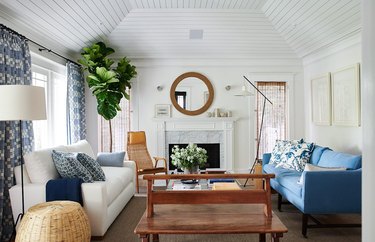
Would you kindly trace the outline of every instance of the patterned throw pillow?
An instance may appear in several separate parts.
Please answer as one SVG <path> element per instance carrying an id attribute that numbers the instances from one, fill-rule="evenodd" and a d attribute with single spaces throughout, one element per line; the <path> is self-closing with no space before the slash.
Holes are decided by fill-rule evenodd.
<path id="1" fill-rule="evenodd" d="M 81 178 L 85 182 L 93 182 L 93 178 L 92 176 L 86 168 L 78 161 L 76 153 L 59 152 L 59 151 L 54 150 L 53 149 L 52 154 L 53 161 L 57 170 L 61 177 L 66 178 Z"/>
<path id="2" fill-rule="evenodd" d="M 303 139 L 299 140 L 276 140 L 276 143 L 271 154 L 271 158 L 270 159 L 269 164 L 277 164 L 286 162 L 287 158 L 286 154 L 285 152 L 289 150 L 291 146 L 299 143 L 303 142 Z"/>
<path id="3" fill-rule="evenodd" d="M 84 153 L 78 153 L 77 155 L 77 159 L 89 172 L 93 178 L 94 181 L 105 181 L 105 175 L 101 167 L 97 161 L 88 155 Z"/>
<path id="4" fill-rule="evenodd" d="M 303 142 L 303 143 L 292 144 L 289 148 L 284 151 L 286 157 L 286 161 L 277 164 L 276 167 L 281 167 L 286 169 L 295 170 L 301 172 L 303 171 L 306 164 L 309 161 L 314 145 L 313 143 L 307 143 Z"/>

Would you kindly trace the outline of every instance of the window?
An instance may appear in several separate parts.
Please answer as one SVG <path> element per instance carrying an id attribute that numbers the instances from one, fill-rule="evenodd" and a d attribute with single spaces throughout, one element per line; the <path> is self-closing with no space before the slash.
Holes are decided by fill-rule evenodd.
<path id="1" fill-rule="evenodd" d="M 181 108 L 186 109 L 186 100 L 187 92 L 181 91 L 175 91 L 175 98 L 177 102 L 177 103 Z"/>
<path id="2" fill-rule="evenodd" d="M 130 124 L 131 116 L 130 105 L 130 101 L 124 98 L 123 98 L 120 103 L 121 110 L 114 119 L 111 120 L 112 128 L 112 136 L 113 134 L 112 143 L 113 152 L 125 151 L 127 146 L 127 132 L 130 131 Z M 106 152 L 110 151 L 110 146 L 109 148 L 110 141 L 109 122 L 103 118 L 104 117 L 99 116 L 99 151 Z"/>
<path id="3" fill-rule="evenodd" d="M 270 99 L 273 104 L 266 102 L 263 123 L 262 135 L 260 144 L 259 153 L 259 157 L 256 158 L 261 158 L 263 154 L 271 152 L 274 146 L 277 139 L 286 139 L 287 129 L 287 111 L 286 82 L 257 82 L 257 88 L 269 99 Z M 256 104 L 257 106 L 257 137 L 259 137 L 259 133 L 261 124 L 264 97 L 258 93 L 256 98 L 257 100 Z"/>
<path id="4" fill-rule="evenodd" d="M 67 143 L 66 116 L 66 103 L 67 83 L 66 76 L 50 70 L 34 65 L 32 65 L 32 84 L 36 86 L 44 87 L 46 94 L 46 102 L 47 120 L 43 120 L 33 121 L 35 145 L 35 149 L 38 149 L 50 147 Z"/>

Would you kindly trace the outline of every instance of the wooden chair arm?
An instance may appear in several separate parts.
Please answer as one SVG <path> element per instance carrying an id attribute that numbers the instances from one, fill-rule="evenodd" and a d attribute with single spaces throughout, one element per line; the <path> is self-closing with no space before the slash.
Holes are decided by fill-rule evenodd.
<path id="1" fill-rule="evenodd" d="M 167 162 L 165 158 L 163 157 L 153 157 L 155 161 L 155 168 L 156 168 L 158 163 L 160 160 L 164 161 L 164 167 L 167 168 Z"/>

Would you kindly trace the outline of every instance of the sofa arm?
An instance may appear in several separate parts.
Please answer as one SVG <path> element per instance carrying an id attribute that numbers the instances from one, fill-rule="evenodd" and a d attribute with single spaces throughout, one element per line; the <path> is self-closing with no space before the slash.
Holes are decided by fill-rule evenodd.
<path id="1" fill-rule="evenodd" d="M 95 232 L 95 234 L 104 234 L 106 229 L 106 225 L 107 221 L 106 220 L 108 211 L 107 208 L 108 207 L 107 200 L 107 193 L 106 182 L 101 182 L 87 183 L 82 183 L 81 187 L 82 189 L 83 207 L 87 214 L 90 222 L 92 232 Z"/>
<path id="2" fill-rule="evenodd" d="M 269 163 L 271 157 L 271 153 L 264 153 L 263 155 L 262 162 L 262 166 L 263 166 Z"/>
<path id="3" fill-rule="evenodd" d="M 324 214 L 341 213 L 361 213 L 361 179 L 362 169 L 358 169 L 356 170 L 334 171 L 316 171 L 304 172 L 305 174 L 304 182 L 302 190 L 302 197 L 304 201 L 304 213 L 320 213 Z"/>
<path id="4" fill-rule="evenodd" d="M 133 183 L 136 188 L 136 181 L 137 177 L 136 172 L 136 166 L 135 161 L 127 160 L 126 162 L 125 160 L 123 166 L 126 167 L 128 167 L 132 169 L 133 179 Z"/>
<path id="5" fill-rule="evenodd" d="M 45 188 L 45 184 L 30 183 L 28 184 L 24 184 L 25 212 L 31 207 L 39 203 L 45 202 L 46 200 Z M 18 214 L 22 212 L 22 195 L 21 185 L 15 185 L 9 189 L 9 193 L 11 202 L 12 210 L 14 221 L 17 219 Z"/>

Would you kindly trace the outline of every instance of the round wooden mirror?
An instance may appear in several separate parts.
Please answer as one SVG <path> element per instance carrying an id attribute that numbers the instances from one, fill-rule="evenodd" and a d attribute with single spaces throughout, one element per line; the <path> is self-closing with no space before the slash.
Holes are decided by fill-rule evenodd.
<path id="1" fill-rule="evenodd" d="M 187 72 L 177 77 L 173 83 L 170 90 L 170 98 L 173 105 L 178 111 L 184 114 L 193 116 L 201 114 L 207 110 L 211 105 L 213 101 L 214 96 L 214 92 L 213 87 L 211 83 L 206 76 L 196 72 Z"/>

